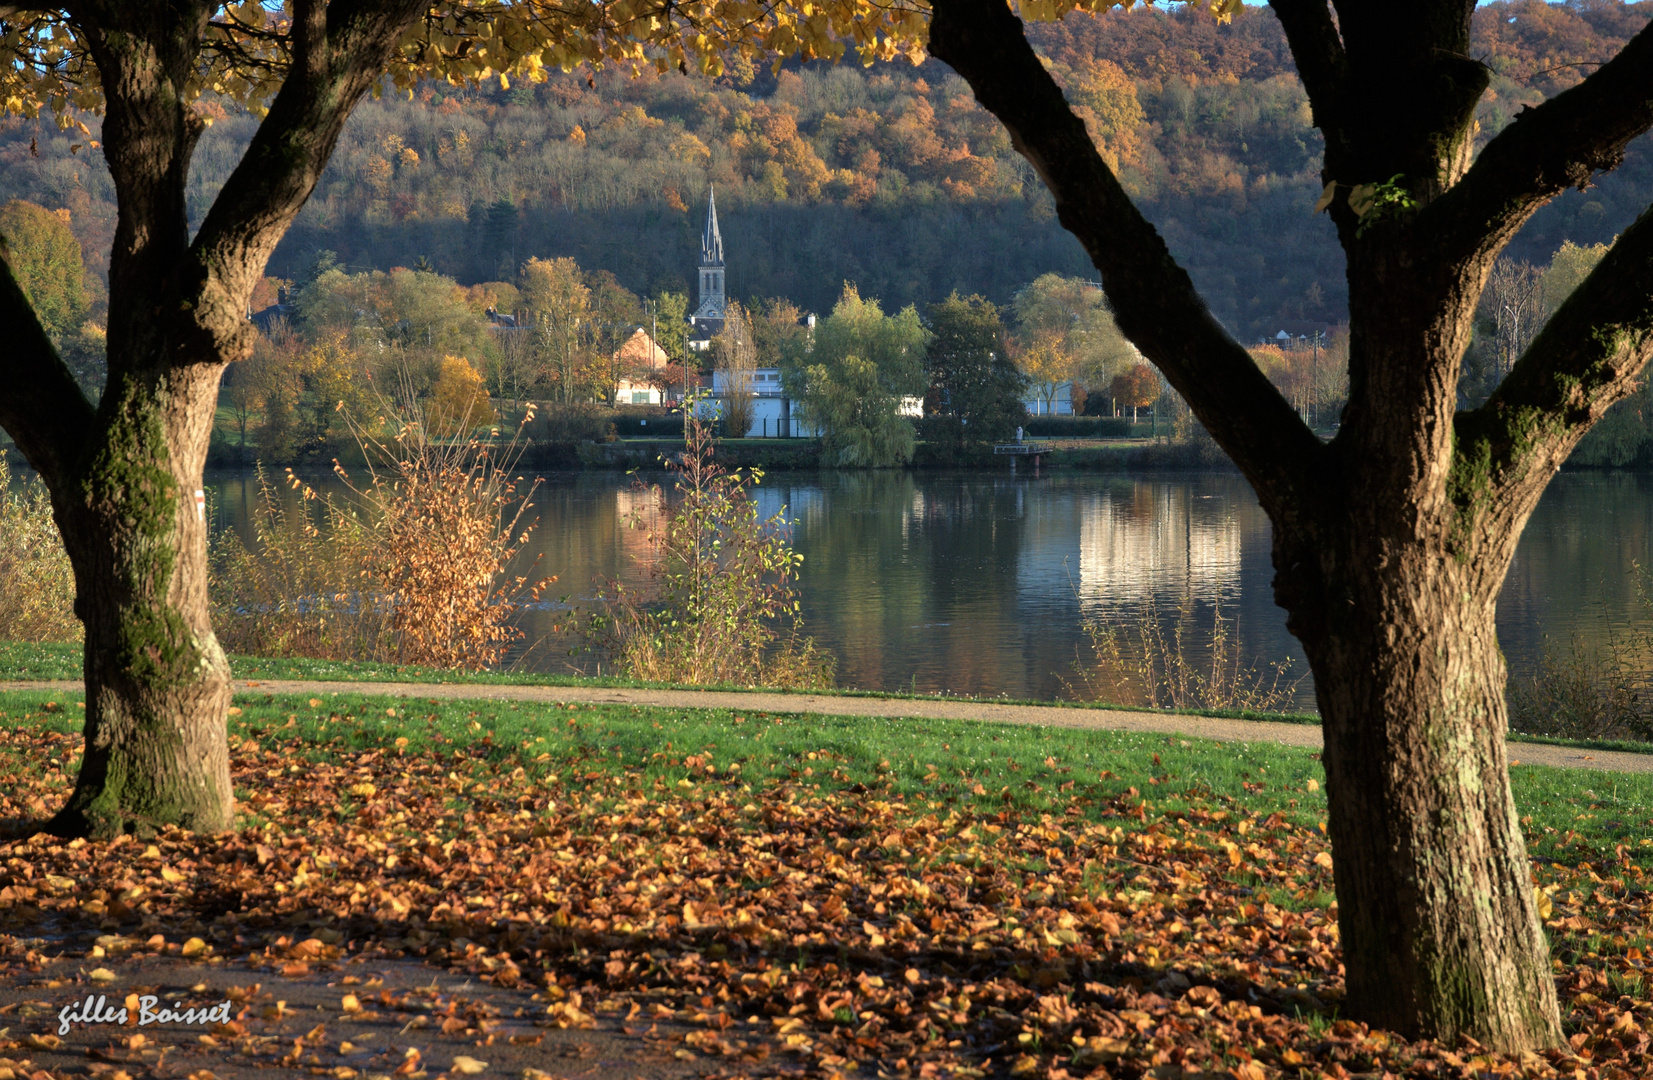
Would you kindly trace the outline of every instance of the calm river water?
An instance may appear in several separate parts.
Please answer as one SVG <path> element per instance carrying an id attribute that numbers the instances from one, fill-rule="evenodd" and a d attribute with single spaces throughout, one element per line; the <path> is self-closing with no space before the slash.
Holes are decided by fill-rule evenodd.
<path id="1" fill-rule="evenodd" d="M 1191 609 L 1188 646 L 1196 656 L 1210 644 L 1213 611 L 1222 613 L 1248 660 L 1265 664 L 1289 661 L 1293 675 L 1306 675 L 1306 663 L 1271 596 L 1270 525 L 1241 477 L 1223 473 L 1136 476 L 1068 473 L 1037 479 L 999 473 L 772 473 L 755 493 L 765 515 L 785 511 L 804 562 L 800 581 L 806 631 L 839 658 L 838 681 L 843 686 L 1037 698 L 1083 697 L 1074 666 L 1090 657 L 1085 620 L 1135 631 L 1145 613 L 1170 627 L 1179 608 Z M 1513 671 L 1521 671 L 1541 653 L 1546 635 L 1560 642 L 1651 618 L 1637 597 L 1637 565 L 1653 567 L 1653 475 L 1568 473 L 1555 480 L 1527 530 L 1499 606 L 1500 635 Z M 530 546 L 576 603 L 589 602 L 600 577 L 640 582 L 645 534 L 625 526 L 631 513 L 649 504 L 619 473 L 549 475 L 533 499 L 541 516 Z M 258 492 L 250 474 L 210 476 L 218 526 L 244 529 Z M 535 670 L 567 670 L 571 660 L 560 650 L 542 650 L 524 659 Z M 540 636 L 555 614 L 536 610 L 524 616 L 531 639 Z M 1312 709 L 1312 686 L 1306 678 L 1296 691 L 1296 705 Z"/>

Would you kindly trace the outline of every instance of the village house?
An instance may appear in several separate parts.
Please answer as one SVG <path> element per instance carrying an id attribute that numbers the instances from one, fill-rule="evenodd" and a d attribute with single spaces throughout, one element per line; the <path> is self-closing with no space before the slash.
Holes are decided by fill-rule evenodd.
<path id="1" fill-rule="evenodd" d="M 616 387 L 615 404 L 646 405 L 661 405 L 668 400 L 658 378 L 670 362 L 668 354 L 639 326 L 614 354 L 617 369 L 623 373 Z"/>

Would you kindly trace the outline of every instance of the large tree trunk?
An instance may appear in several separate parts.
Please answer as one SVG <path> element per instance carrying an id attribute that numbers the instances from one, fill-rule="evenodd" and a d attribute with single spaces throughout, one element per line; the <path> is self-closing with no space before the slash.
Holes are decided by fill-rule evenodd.
<path id="1" fill-rule="evenodd" d="M 8 350 L 0 350 L 0 421 L 45 480 L 77 581 L 77 612 L 85 623 L 86 751 L 75 790 L 52 826 L 62 834 L 109 835 L 171 825 L 213 832 L 234 824 L 225 717 L 230 698 L 229 669 L 209 621 L 206 523 L 196 507 L 221 375 L 229 363 L 249 356 L 255 335 L 245 311 L 269 256 L 319 178 L 353 105 L 383 72 L 397 41 L 427 5 L 421 0 L 380 0 L 356 4 L 298 0 L 287 25 L 287 72 L 257 133 L 192 237 L 186 202 L 190 157 L 204 123 L 191 106 L 209 43 L 213 2 L 182 0 L 172 3 L 94 3 L 73 5 L 72 32 L 94 62 L 106 105 L 102 142 L 120 208 L 110 259 L 109 388 L 93 411 L 50 343 L 0 252 L 0 314 L 13 329 Z"/>
<path id="2" fill-rule="evenodd" d="M 1628 228 L 1585 285 L 1564 304 L 1483 408 L 1457 413 L 1455 387 L 1476 304 L 1497 253 L 1542 202 L 1618 163 L 1629 140 L 1653 126 L 1653 27 L 1579 86 L 1526 112 L 1471 160 L 1475 109 L 1488 83 L 1485 67 L 1469 58 L 1472 0 L 1379 6 L 1274 0 L 1325 145 L 1322 198 L 1350 262 L 1350 395 L 1336 439 L 1320 441 L 1208 309 L 1153 227 L 1134 205 L 1001 0 L 933 0 L 929 50 L 965 78 L 1052 191 L 1060 221 L 1087 247 L 1123 332 L 1156 364 L 1252 484 L 1275 529 L 1275 593 L 1315 672 L 1325 733 L 1331 833 L 1347 979 L 1347 1015 L 1418 1037 L 1471 1037 L 1502 1051 L 1559 1044 L 1561 1032 L 1548 954 L 1507 774 L 1503 665 L 1494 628 L 1495 601 L 1519 536 L 1545 485 L 1589 426 L 1630 391 L 1653 352 L 1653 215 Z"/>
<path id="3" fill-rule="evenodd" d="M 1324 731 L 1330 837 L 1336 856 L 1335 885 L 1347 977 L 1346 1014 L 1391 1030 L 1449 1040 L 1466 1034 L 1500 1050 L 1559 1044 L 1561 1034 L 1550 962 L 1507 770 L 1504 666 L 1493 618 L 1502 567 L 1461 561 L 1439 544 L 1397 545 L 1373 529 L 1345 531 L 1343 544 L 1315 544 L 1333 603 L 1305 605 L 1289 586 L 1281 591 L 1314 672 Z"/>
<path id="4" fill-rule="evenodd" d="M 101 414 L 108 432 L 81 471 L 72 501 L 59 497 L 59 519 L 77 579 L 77 611 L 85 626 L 86 746 L 76 788 L 52 826 L 63 834 L 103 836 L 146 831 L 167 823 L 207 833 L 231 827 L 234 812 L 224 717 L 231 695 L 228 664 L 209 624 L 206 523 L 197 503 L 222 364 L 203 364 L 174 369 L 156 377 L 126 376 L 111 385 Z"/>

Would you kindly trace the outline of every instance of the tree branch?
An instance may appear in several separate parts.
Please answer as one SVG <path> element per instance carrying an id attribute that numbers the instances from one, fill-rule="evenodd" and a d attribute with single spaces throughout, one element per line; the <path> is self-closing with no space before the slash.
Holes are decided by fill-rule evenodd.
<path id="1" fill-rule="evenodd" d="M 1020 22 L 1002 0 L 934 0 L 928 50 L 969 81 L 980 103 L 1003 122 L 1017 150 L 1033 165 L 1054 195 L 1061 223 L 1081 241 L 1101 275 L 1120 328 L 1164 373 L 1212 435 L 1249 478 L 1269 512 L 1293 515 L 1308 504 L 1314 468 L 1328 452 L 1254 363 L 1210 313 L 1187 274 L 1172 258 L 1162 238 L 1131 202 L 1026 39 Z"/>
<path id="2" fill-rule="evenodd" d="M 1322 133 L 1326 145 L 1325 172 L 1336 175 L 1347 156 L 1348 138 L 1345 113 L 1349 71 L 1342 40 L 1333 21 L 1327 0 L 1270 0 L 1270 5 L 1281 22 L 1301 80 L 1310 101 L 1314 124 Z"/>
<path id="3" fill-rule="evenodd" d="M 1585 187 L 1595 173 L 1613 170 L 1622 162 L 1627 143 L 1653 126 L 1653 26 L 1651 22 L 1613 58 L 1580 84 L 1522 112 L 1486 146 L 1460 182 L 1424 210 L 1418 221 L 1421 230 L 1438 230 L 1451 250 L 1447 258 L 1466 262 L 1498 251 L 1540 206 L 1569 187 Z"/>
<path id="4" fill-rule="evenodd" d="M 251 347 L 244 306 L 277 243 L 314 190 L 354 105 L 382 73 L 399 39 L 427 5 L 417 0 L 299 0 L 294 9 L 292 64 L 280 90 L 243 157 L 221 189 L 191 247 L 205 272 L 201 288 L 201 326 L 216 337 L 217 354 L 236 358 Z M 236 336 L 225 341 L 226 330 Z"/>
<path id="5" fill-rule="evenodd" d="M 1462 506 L 1485 500 L 1480 510 L 1525 515 L 1535 505 L 1544 485 L 1587 432 L 1612 404 L 1632 393 L 1653 352 L 1653 211 L 1643 213 L 1553 316 L 1484 406 L 1456 417 L 1459 467 L 1482 491 L 1454 493 Z"/>
<path id="6" fill-rule="evenodd" d="M 8 328 L 7 346 L 0 350 L 0 384 L 7 388 L 0 396 L 0 423 L 30 463 L 56 491 L 56 480 L 66 474 L 82 450 L 82 436 L 92 428 L 93 408 L 55 349 L 11 270 L 7 260 L 0 257 L 0 319 Z"/>

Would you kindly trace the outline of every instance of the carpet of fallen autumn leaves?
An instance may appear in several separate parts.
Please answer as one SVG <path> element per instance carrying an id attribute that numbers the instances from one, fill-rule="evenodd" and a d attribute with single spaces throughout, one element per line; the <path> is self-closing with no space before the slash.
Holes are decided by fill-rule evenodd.
<path id="1" fill-rule="evenodd" d="M 500 987 L 532 989 L 555 1027 L 611 1029 L 657 1044 L 709 1075 L 1176 1078 L 1565 1076 L 1588 1080 L 1648 1076 L 1653 1010 L 1645 998 L 1650 906 L 1644 869 L 1621 850 L 1617 862 L 1536 865 L 1570 1036 L 1566 1049 L 1514 1056 L 1399 1039 L 1337 1016 L 1342 982 L 1328 846 L 1321 832 L 1207 792 L 1197 808 L 1150 814 L 1134 788 L 1089 800 L 1081 777 L 1062 812 L 957 807 L 875 786 L 820 788 L 795 778 L 753 783 L 689 754 L 674 781 L 618 766 L 552 775 L 538 746 L 409 746 L 407 739 L 317 757 L 299 732 L 231 738 L 245 825 L 234 835 L 62 842 L 30 828 L 57 801 L 80 735 L 19 724 L 0 732 L 0 755 L 15 771 L 0 803 L 12 832 L 0 844 L 0 979 L 19 979 L 54 956 L 100 958 L 150 953 L 206 964 L 252 961 L 266 982 L 332 970 L 351 957 L 418 958 Z M 27 1035 L 0 1033 L 0 1074 L 30 1075 Z M 320 1048 L 302 1067 L 319 1075 L 364 1076 Z M 214 1033 L 226 1053 L 255 1055 L 235 1022 Z M 298 1051 L 268 1063 L 299 1068 Z"/>

